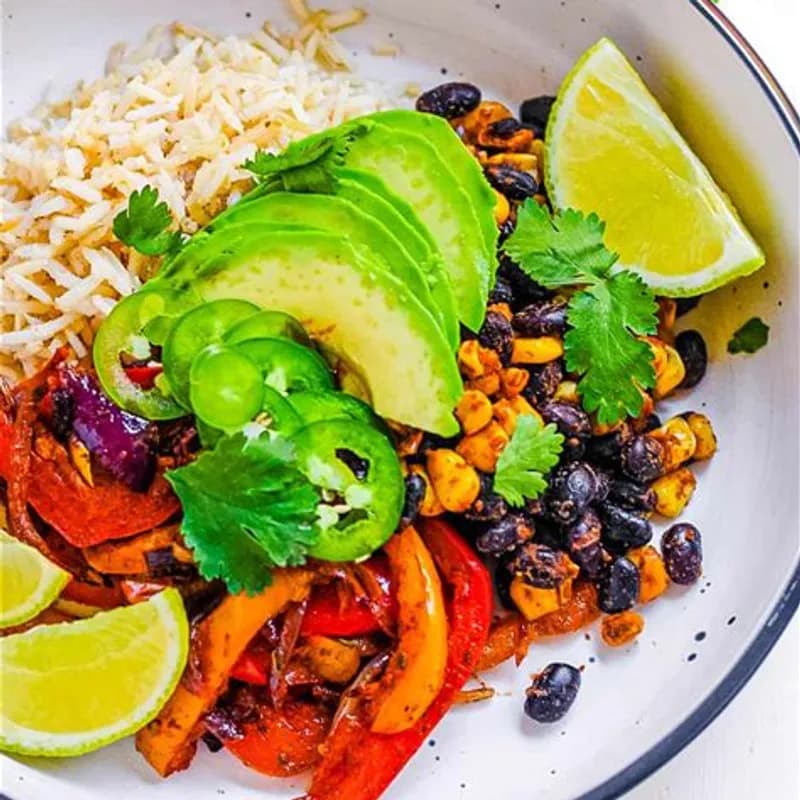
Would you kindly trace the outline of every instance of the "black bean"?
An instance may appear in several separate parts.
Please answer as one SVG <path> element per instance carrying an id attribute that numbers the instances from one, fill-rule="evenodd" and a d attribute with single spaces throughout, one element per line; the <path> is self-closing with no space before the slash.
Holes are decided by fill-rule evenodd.
<path id="1" fill-rule="evenodd" d="M 647 434 L 642 434 L 634 437 L 623 444 L 621 451 L 621 468 L 626 475 L 634 480 L 641 482 L 649 482 L 661 476 L 664 472 L 664 448 L 658 440 Z"/>
<path id="2" fill-rule="evenodd" d="M 575 460 L 582 457 L 585 449 L 585 445 L 591 435 L 592 426 L 590 418 L 582 408 L 570 403 L 554 401 L 545 404 L 540 407 L 540 411 L 543 418 L 547 423 L 553 423 L 565 438 L 562 458 L 566 460 Z"/>
<path id="3" fill-rule="evenodd" d="M 405 498 L 401 516 L 398 526 L 399 530 L 403 530 L 414 522 L 418 516 L 425 493 L 426 489 L 426 485 L 422 476 L 416 473 L 409 473 L 405 478 Z"/>
<path id="4" fill-rule="evenodd" d="M 700 532 L 694 525 L 687 523 L 680 523 L 672 526 L 662 535 L 661 547 L 665 565 L 669 577 L 676 583 L 680 585 L 690 585 L 696 582 L 702 574 L 702 540 Z"/>
<path id="5" fill-rule="evenodd" d="M 51 392 L 52 404 L 52 414 L 50 420 L 50 427 L 55 437 L 63 442 L 67 440 L 72 429 L 75 407 L 75 399 L 71 392 L 66 389 L 58 388 Z"/>
<path id="6" fill-rule="evenodd" d="M 524 516 L 516 514 L 510 514 L 491 525 L 475 540 L 475 547 L 480 552 L 498 557 L 513 550 L 530 539 L 533 535 L 533 530 Z"/>
<path id="7" fill-rule="evenodd" d="M 465 82 L 452 82 L 441 84 L 421 94 L 415 103 L 418 111 L 430 113 L 449 119 L 464 115 L 478 106 L 481 100 L 481 93 L 477 86 Z"/>
<path id="8" fill-rule="evenodd" d="M 589 579 L 597 579 L 602 572 L 607 556 L 601 544 L 602 526 L 600 518 L 592 509 L 587 509 L 575 522 L 566 529 L 569 552 L 572 559 Z"/>
<path id="9" fill-rule="evenodd" d="M 506 562 L 505 568 L 529 585 L 539 588 L 546 589 L 557 588 L 566 580 L 574 575 L 575 568 L 566 553 L 554 549 L 545 545 L 529 542 L 520 546 L 514 551 L 511 559 Z"/>
<path id="10" fill-rule="evenodd" d="M 542 405 L 551 400 L 563 378 L 563 368 L 561 360 L 556 360 L 541 366 L 533 366 L 528 368 L 530 378 L 528 383 L 523 390 L 523 396 L 535 405 Z"/>
<path id="11" fill-rule="evenodd" d="M 687 330 L 678 334 L 675 341 L 675 347 L 680 356 L 685 368 L 685 376 L 680 385 L 684 388 L 691 388 L 697 385 L 705 375 L 708 362 L 708 356 L 706 344 L 702 335 L 697 330 Z"/>
<path id="12" fill-rule="evenodd" d="M 618 613 L 632 608 L 638 600 L 640 585 L 640 576 L 637 568 L 631 561 L 622 555 L 613 561 L 602 574 L 598 587 L 598 603 L 601 610 L 607 613 Z"/>
<path id="13" fill-rule="evenodd" d="M 504 559 L 501 559 L 494 573 L 494 583 L 498 598 L 501 604 L 505 609 L 518 612 L 518 608 L 511 595 L 510 590 L 513 579 L 513 574 L 504 567 Z"/>
<path id="14" fill-rule="evenodd" d="M 581 675 L 579 670 L 570 665 L 562 663 L 552 663 L 534 677 L 532 684 L 527 690 L 524 708 L 526 715 L 539 723 L 552 723 L 562 719 L 574 703 L 581 685 Z"/>
<path id="15" fill-rule="evenodd" d="M 586 452 L 586 457 L 591 463 L 615 470 L 620 468 L 622 446 L 632 435 L 630 428 L 626 422 L 618 429 L 606 434 L 592 437 L 587 443 Z"/>
<path id="16" fill-rule="evenodd" d="M 512 213 L 508 217 L 499 227 L 498 246 L 499 246 L 514 232 L 516 225 L 516 215 Z"/>
<path id="17" fill-rule="evenodd" d="M 516 119 L 512 117 L 492 121 L 486 128 L 483 135 L 489 139 L 511 139 L 522 127 L 521 123 Z"/>
<path id="18" fill-rule="evenodd" d="M 555 97 L 544 95 L 538 97 L 527 99 L 520 105 L 520 117 L 523 123 L 532 129 L 538 138 L 543 138 L 545 133 L 548 120 L 552 106 L 555 101 Z"/>
<path id="19" fill-rule="evenodd" d="M 676 301 L 676 316 L 680 317 L 686 314 L 697 306 L 702 298 L 702 296 L 695 296 L 697 297 L 677 298 Z"/>
<path id="20" fill-rule="evenodd" d="M 597 488 L 594 500 L 595 503 L 600 503 L 606 500 L 609 494 L 612 478 L 609 473 L 597 469 L 595 470 L 597 477 Z"/>
<path id="21" fill-rule="evenodd" d="M 535 518 L 535 535 L 534 542 L 545 545 L 555 550 L 562 550 L 567 548 L 567 541 L 562 527 L 549 518 L 542 516 Z"/>
<path id="22" fill-rule="evenodd" d="M 612 480 L 609 489 L 608 498 L 619 506 L 633 510 L 645 512 L 650 512 L 654 510 L 657 498 L 655 493 L 648 485 L 624 479 Z"/>
<path id="23" fill-rule="evenodd" d="M 607 501 L 600 506 L 599 510 L 603 525 L 603 540 L 607 547 L 616 552 L 624 553 L 633 548 L 645 545 L 652 539 L 653 531 L 649 521 L 636 512 Z"/>
<path id="24" fill-rule="evenodd" d="M 553 520 L 562 524 L 569 524 L 575 521 L 588 507 L 594 501 L 598 487 L 597 476 L 593 468 L 585 462 L 574 461 L 558 467 L 550 476 L 550 485 L 545 495 L 544 501 L 547 512 Z"/>
<path id="25" fill-rule="evenodd" d="M 509 283 L 514 293 L 514 307 L 521 307 L 530 303 L 550 299 L 552 293 L 534 281 L 505 253 L 500 253 L 499 258 L 499 264 L 497 274 Z"/>
<path id="26" fill-rule="evenodd" d="M 464 516 L 471 521 L 490 522 L 497 522 L 508 514 L 508 506 L 502 496 L 493 491 L 493 476 L 478 472 L 479 476 L 481 489 L 479 495 L 470 508 L 465 512 Z"/>
<path id="27" fill-rule="evenodd" d="M 213 753 L 219 752 L 224 746 L 223 742 L 213 734 L 207 731 L 201 737 L 210 752 Z"/>
<path id="28" fill-rule="evenodd" d="M 507 318 L 497 311 L 488 311 L 478 335 L 478 340 L 481 345 L 498 353 L 502 363 L 507 366 L 510 361 L 513 347 L 513 331 L 510 323 Z"/>
<path id="29" fill-rule="evenodd" d="M 561 335 L 566 331 L 567 305 L 564 301 L 554 300 L 527 305 L 513 316 L 511 323 L 514 329 L 519 335 L 534 337 L 549 335 Z"/>
<path id="30" fill-rule="evenodd" d="M 644 418 L 640 423 L 638 429 L 639 432 L 648 432 L 661 427 L 662 421 L 658 414 L 654 413 L 651 413 Z"/>
<path id="31" fill-rule="evenodd" d="M 500 303 L 506 303 L 510 305 L 514 299 L 513 289 L 510 283 L 499 275 L 495 280 L 495 284 L 489 295 L 489 304 Z"/>
<path id="32" fill-rule="evenodd" d="M 485 169 L 485 174 L 490 184 L 499 192 L 504 195 L 510 200 L 521 202 L 538 193 L 539 185 L 536 179 L 529 173 L 516 169 L 508 164 L 490 164 Z"/>

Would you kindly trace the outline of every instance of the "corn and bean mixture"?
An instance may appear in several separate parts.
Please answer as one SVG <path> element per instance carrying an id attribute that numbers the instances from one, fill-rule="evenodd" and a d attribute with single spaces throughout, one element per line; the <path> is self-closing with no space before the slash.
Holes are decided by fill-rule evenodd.
<path id="1" fill-rule="evenodd" d="M 672 582 L 686 585 L 697 581 L 702 571 L 702 537 L 696 527 L 683 521 L 672 525 L 662 536 L 660 551 L 653 546 L 652 516 L 678 519 L 693 496 L 697 482 L 691 466 L 712 457 L 718 445 L 708 417 L 692 410 L 662 421 L 656 410 L 657 402 L 696 385 L 706 373 L 706 345 L 698 331 L 674 332 L 676 318 L 698 302 L 659 298 L 659 335 L 647 337 L 657 381 L 653 392 L 645 394 L 643 415 L 611 426 L 599 425 L 581 406 L 575 376 L 568 373 L 563 358 L 569 296 L 541 288 L 501 251 L 499 268 L 483 326 L 476 335 L 464 329 L 457 359 L 466 390 L 455 412 L 462 428 L 459 436 L 449 439 L 406 430 L 399 446 L 406 470 L 407 501 L 404 518 L 448 514 L 494 566 L 497 592 L 503 605 L 531 622 L 560 609 L 570 600 L 576 581 L 591 582 L 596 588 L 603 641 L 610 646 L 625 645 L 641 633 L 645 623 L 635 606 L 655 600 Z M 501 242 L 514 230 L 517 208 L 529 198 L 548 204 L 542 178 L 545 127 L 553 98 L 541 97 L 524 101 L 518 118 L 502 103 L 482 101 L 477 86 L 452 82 L 435 88 L 419 97 L 416 108 L 446 117 L 481 165 L 497 196 L 495 212 Z M 546 493 L 516 510 L 493 490 L 493 473 L 521 415 L 531 415 L 554 425 L 565 438 L 560 463 L 550 472 Z M 570 676 L 554 670 L 536 677 L 541 681 L 568 680 Z M 530 714 L 544 713 L 529 696 Z"/>

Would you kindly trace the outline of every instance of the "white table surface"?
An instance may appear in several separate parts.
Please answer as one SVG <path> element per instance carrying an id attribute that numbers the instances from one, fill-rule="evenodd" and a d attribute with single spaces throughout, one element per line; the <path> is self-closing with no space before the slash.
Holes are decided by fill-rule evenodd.
<path id="1" fill-rule="evenodd" d="M 715 722 L 681 753 L 649 779 L 625 796 L 625 800 L 798 800 L 800 796 L 800 615 L 797 615 L 756 675 Z M 796 0 L 721 0 L 720 6 L 764 59 L 796 106 L 800 108 L 800 62 L 798 34 L 800 30 L 800 2 Z"/>

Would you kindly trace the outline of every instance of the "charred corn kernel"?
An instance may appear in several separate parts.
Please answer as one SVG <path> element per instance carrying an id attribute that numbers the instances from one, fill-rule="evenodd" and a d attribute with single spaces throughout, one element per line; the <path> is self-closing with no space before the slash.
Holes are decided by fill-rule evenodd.
<path id="1" fill-rule="evenodd" d="M 465 434 L 471 434 L 480 430 L 492 420 L 492 404 L 486 395 L 482 392 L 474 390 L 466 390 L 456 408 L 455 413 Z"/>
<path id="2" fill-rule="evenodd" d="M 418 464 L 412 464 L 409 469 L 411 473 L 419 475 L 423 480 L 425 484 L 425 492 L 420 507 L 420 515 L 429 517 L 441 515 L 446 510 L 437 497 L 433 488 L 429 477 L 423 466 Z"/>
<path id="3" fill-rule="evenodd" d="M 664 345 L 667 355 L 667 362 L 661 374 L 657 376 L 654 392 L 656 399 L 661 399 L 672 393 L 682 382 L 686 374 L 683 362 L 679 354 L 676 349 L 669 345 Z"/>
<path id="4" fill-rule="evenodd" d="M 301 653 L 305 655 L 313 672 L 325 680 L 334 683 L 346 683 L 351 680 L 359 669 L 360 663 L 360 656 L 358 647 L 335 639 L 319 635 L 308 636 Z"/>
<path id="5" fill-rule="evenodd" d="M 477 433 L 462 438 L 456 448 L 457 452 L 472 466 L 484 472 L 494 472 L 498 458 L 509 441 L 509 436 L 501 425 L 493 421 Z"/>
<path id="6" fill-rule="evenodd" d="M 541 416 L 538 412 L 528 401 L 525 397 L 519 395 L 508 399 L 511 405 L 511 406 L 518 414 L 525 415 L 536 415 L 541 423 L 542 420 Z"/>
<path id="7" fill-rule="evenodd" d="M 529 585 L 521 577 L 516 577 L 512 580 L 509 592 L 514 603 L 527 621 L 532 621 L 559 609 L 564 604 L 572 598 L 572 579 L 567 579 L 561 583 L 559 587 L 543 589 Z"/>
<path id="8" fill-rule="evenodd" d="M 554 401 L 563 402 L 575 404 L 579 404 L 580 400 L 577 388 L 577 383 L 573 381 L 562 381 L 558 386 L 554 395 Z"/>
<path id="9" fill-rule="evenodd" d="M 523 396 L 519 395 L 512 398 L 504 398 L 497 402 L 493 406 L 493 414 L 498 423 L 508 435 L 510 437 L 513 433 L 516 427 L 517 418 L 521 414 L 529 414 L 537 416 L 540 422 L 543 422 L 541 417 L 538 413 L 528 402 Z"/>
<path id="10" fill-rule="evenodd" d="M 402 437 L 397 446 L 397 452 L 400 458 L 416 454 L 423 439 L 423 432 L 419 430 L 411 430 Z"/>
<path id="11" fill-rule="evenodd" d="M 68 450 L 71 462 L 83 479 L 90 487 L 94 487 L 90 453 L 84 444 L 74 435 L 70 435 L 68 442 Z"/>
<path id="12" fill-rule="evenodd" d="M 527 370 L 511 367 L 501 371 L 501 388 L 503 396 L 507 398 L 511 398 L 519 395 L 526 386 L 530 379 L 530 375 Z"/>
<path id="13" fill-rule="evenodd" d="M 717 439 L 710 420 L 705 415 L 698 413 L 692 412 L 684 416 L 695 437 L 696 441 L 695 451 L 692 457 L 696 460 L 706 460 L 712 457 L 717 449 Z"/>
<path id="14" fill-rule="evenodd" d="M 677 416 L 670 419 L 659 428 L 653 430 L 649 433 L 662 444 L 664 452 L 664 467 L 666 472 L 670 472 L 676 469 L 693 457 L 696 451 L 697 441 L 695 435 L 687 421 L 683 417 Z"/>
<path id="15" fill-rule="evenodd" d="M 480 357 L 480 352 L 481 347 L 477 339 L 472 339 L 462 342 L 458 351 L 458 363 L 459 369 L 462 375 L 469 379 L 478 378 L 485 374 L 485 368 Z"/>
<path id="16" fill-rule="evenodd" d="M 675 324 L 677 313 L 677 305 L 674 299 L 663 297 L 658 298 L 658 334 L 660 338 L 664 339 L 670 343 L 674 341 L 674 334 L 673 329 Z"/>
<path id="17" fill-rule="evenodd" d="M 596 415 L 591 415 L 592 427 L 592 436 L 603 436 L 620 429 L 625 423 L 621 421 L 612 424 L 610 423 L 601 423 L 597 422 Z"/>
<path id="18" fill-rule="evenodd" d="M 655 480 L 651 485 L 656 497 L 655 511 L 665 517 L 674 518 L 680 515 L 691 498 L 696 488 L 697 480 L 691 470 L 684 466 Z"/>
<path id="19" fill-rule="evenodd" d="M 508 199 L 502 194 L 495 189 L 495 195 L 494 218 L 498 226 L 503 225 L 507 220 L 510 214 L 510 205 Z"/>
<path id="20" fill-rule="evenodd" d="M 534 195 L 534 200 L 541 206 L 547 206 L 547 199 L 545 195 L 538 193 Z"/>
<path id="21" fill-rule="evenodd" d="M 489 164 L 501 164 L 510 166 L 517 170 L 535 174 L 537 170 L 538 158 L 532 153 L 513 152 L 497 153 L 487 159 Z"/>
<path id="22" fill-rule="evenodd" d="M 449 449 L 436 449 L 428 451 L 426 465 L 431 484 L 438 500 L 447 511 L 462 513 L 469 509 L 480 493 L 480 479 L 475 469 L 458 453 Z"/>
<path id="23" fill-rule="evenodd" d="M 655 406 L 654 400 L 650 394 L 640 388 L 639 390 L 643 399 L 642 408 L 638 420 L 644 421 L 654 412 Z"/>
<path id="24" fill-rule="evenodd" d="M 499 393 L 501 386 L 500 374 L 495 372 L 479 377 L 467 382 L 466 389 L 480 391 L 489 396 L 493 396 Z"/>
<path id="25" fill-rule="evenodd" d="M 518 125 L 515 130 L 499 130 L 490 123 L 478 132 L 478 144 L 483 147 L 494 149 L 502 149 L 514 153 L 526 153 L 533 140 L 533 132 L 529 129 Z"/>
<path id="26" fill-rule="evenodd" d="M 518 338 L 514 339 L 511 362 L 517 364 L 545 364 L 560 358 L 564 353 L 562 340 L 557 337 L 544 336 L 531 338 Z"/>
<path id="27" fill-rule="evenodd" d="M 464 115 L 462 123 L 465 138 L 470 145 L 477 142 L 478 137 L 490 124 L 499 120 L 513 117 L 511 110 L 501 103 L 492 101 L 482 101 L 476 108 Z"/>
<path id="28" fill-rule="evenodd" d="M 633 641 L 644 629 L 644 618 L 638 613 L 634 611 L 626 611 L 605 616 L 601 623 L 601 636 L 605 644 L 611 647 L 618 647 Z"/>
<path id="29" fill-rule="evenodd" d="M 487 311 L 492 311 L 500 314 L 508 320 L 510 321 L 513 317 L 513 313 L 510 307 L 507 303 L 494 303 L 487 306 Z"/>
<path id="30" fill-rule="evenodd" d="M 483 346 L 479 346 L 478 351 L 479 362 L 483 365 L 485 373 L 490 373 L 499 372 L 502 366 L 499 355 L 495 350 Z"/>
<path id="31" fill-rule="evenodd" d="M 541 139 L 534 139 L 528 149 L 531 154 L 537 157 L 538 166 L 541 167 L 543 163 L 545 148 L 544 141 Z"/>
<path id="32" fill-rule="evenodd" d="M 669 587 L 669 578 L 662 557 L 653 546 L 650 545 L 632 550 L 627 553 L 627 558 L 633 562 L 639 571 L 640 583 L 639 602 L 646 603 L 651 601 L 661 595 Z"/>
<path id="33" fill-rule="evenodd" d="M 667 367 L 668 359 L 668 355 L 665 344 L 661 340 L 656 337 L 651 336 L 643 337 L 643 341 L 647 342 L 651 349 L 652 355 L 652 364 L 656 377 L 662 374 Z"/>

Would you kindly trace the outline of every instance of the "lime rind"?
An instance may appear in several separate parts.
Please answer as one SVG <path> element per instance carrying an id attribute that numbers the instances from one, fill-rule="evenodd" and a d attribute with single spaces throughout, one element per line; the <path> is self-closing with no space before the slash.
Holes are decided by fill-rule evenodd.
<path id="1" fill-rule="evenodd" d="M 5 628 L 21 624 L 34 618 L 53 603 L 70 580 L 69 573 L 42 556 L 36 549 L 17 540 L 0 529 L 0 568 L 3 574 L 3 582 L 0 591 L 0 628 Z M 31 578 L 35 569 L 38 575 L 33 591 L 28 593 L 22 601 L 16 603 L 11 607 L 5 607 L 8 601 L 10 573 L 13 570 L 28 570 Z M 26 574 L 24 582 L 28 582 Z"/>
<path id="2" fill-rule="evenodd" d="M 0 661 L 3 665 L 4 678 L 0 693 L 0 750 L 31 756 L 60 757 L 77 756 L 93 751 L 136 732 L 153 719 L 176 689 L 187 661 L 189 645 L 189 627 L 181 596 L 176 589 L 168 588 L 143 603 L 102 613 L 90 619 L 44 626 L 0 640 Z M 70 636 L 85 632 L 88 637 L 99 635 L 112 623 L 120 630 L 131 624 L 133 615 L 141 616 L 149 612 L 153 619 L 150 624 L 161 624 L 167 645 L 159 661 L 163 666 L 147 697 L 132 710 L 116 721 L 99 728 L 79 732 L 57 733 L 29 728 L 8 718 L 3 708 L 3 694 L 15 691 L 13 683 L 14 666 L 6 657 L 5 651 L 20 637 L 32 637 L 62 636 L 68 627 Z M 81 698 L 70 695 L 65 686 L 57 696 L 59 700 L 69 700 L 76 704 L 81 702 Z M 131 677 L 126 673 L 117 676 L 121 697 Z M 19 667 L 20 672 L 30 672 L 34 667 L 24 664 Z M 95 674 L 98 681 L 105 677 L 99 669 Z M 118 660 L 114 665 L 122 672 L 124 665 Z M 136 646 L 134 637 L 128 645 Z"/>
<path id="3" fill-rule="evenodd" d="M 609 38 L 603 38 L 585 52 L 566 76 L 550 114 L 546 132 L 545 169 L 545 184 L 555 208 L 570 207 L 569 182 L 558 175 L 559 144 L 577 95 L 584 86 L 583 77 L 616 71 L 638 89 L 632 94 L 629 87 L 616 82 L 613 87 L 639 108 L 643 116 L 652 119 L 653 129 L 668 137 L 680 150 L 692 172 L 692 182 L 697 189 L 703 191 L 715 208 L 714 218 L 723 232 L 724 250 L 716 262 L 689 274 L 666 274 L 650 269 L 643 263 L 626 263 L 621 259 L 616 268 L 636 271 L 657 293 L 677 297 L 693 296 L 711 291 L 737 278 L 752 274 L 765 264 L 765 255 L 744 225 L 737 211 L 726 194 L 717 186 L 708 170 L 688 145 L 625 56 Z M 588 212 L 596 209 L 580 209 Z"/>

